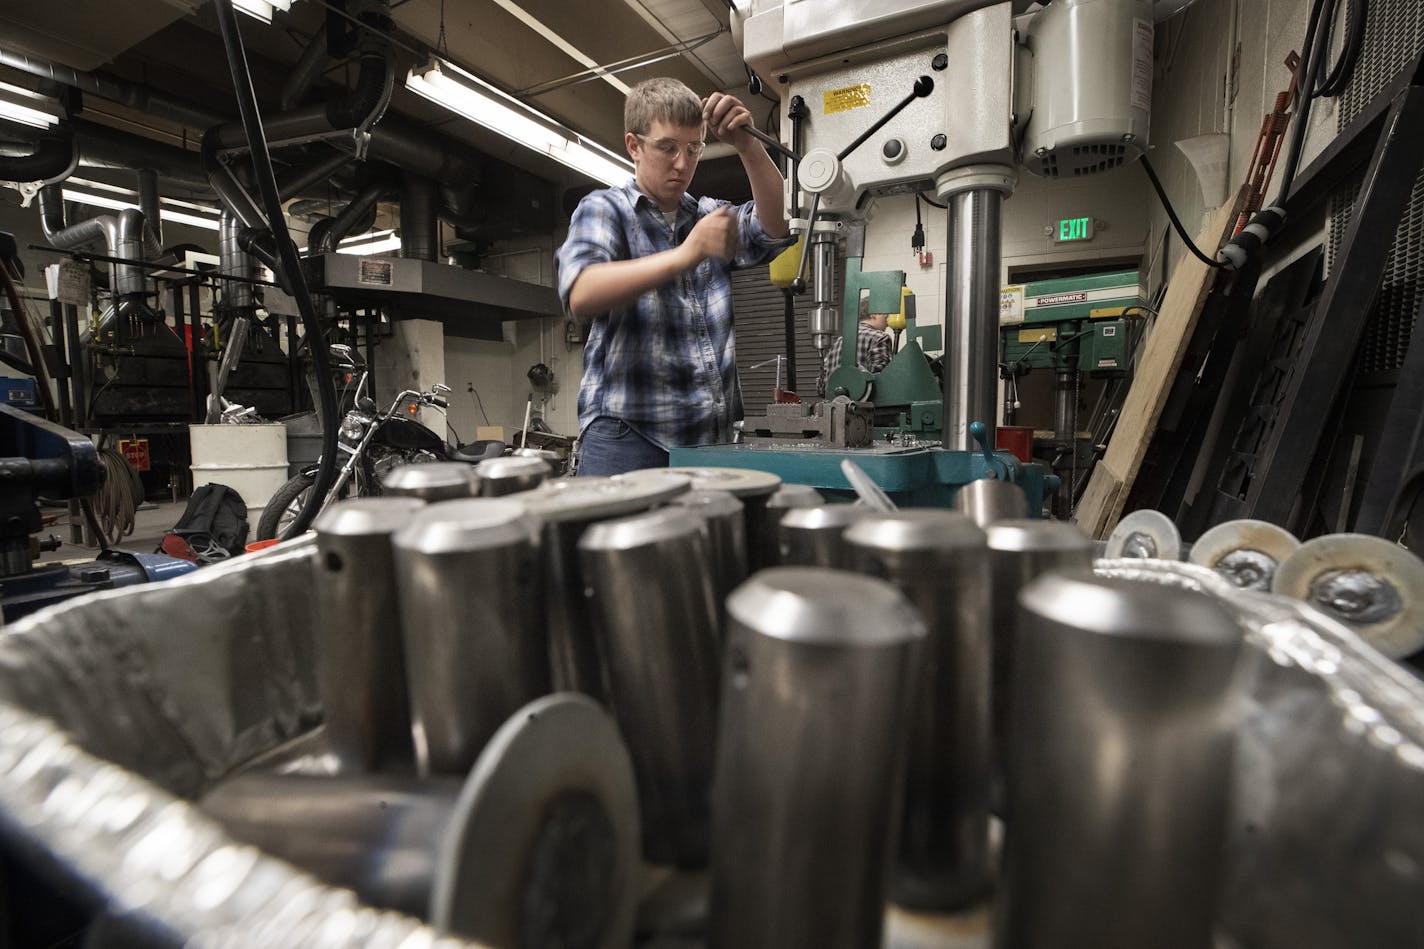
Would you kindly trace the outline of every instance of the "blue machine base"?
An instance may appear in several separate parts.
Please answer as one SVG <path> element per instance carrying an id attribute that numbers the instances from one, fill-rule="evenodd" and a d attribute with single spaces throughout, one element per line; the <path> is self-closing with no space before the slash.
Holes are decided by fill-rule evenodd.
<path id="1" fill-rule="evenodd" d="M 960 487 L 986 477 L 1005 478 L 1021 487 L 1027 497 L 1030 516 L 1040 517 L 1047 490 L 1052 489 L 1042 465 L 1024 464 L 1008 452 L 996 452 L 990 461 L 983 452 L 885 446 L 851 449 L 780 445 L 760 442 L 673 449 L 670 453 L 671 467 L 726 467 L 752 469 L 777 474 L 784 482 L 808 485 L 820 490 L 830 500 L 852 500 L 856 495 L 840 469 L 842 459 L 851 459 L 900 507 L 952 507 Z"/>

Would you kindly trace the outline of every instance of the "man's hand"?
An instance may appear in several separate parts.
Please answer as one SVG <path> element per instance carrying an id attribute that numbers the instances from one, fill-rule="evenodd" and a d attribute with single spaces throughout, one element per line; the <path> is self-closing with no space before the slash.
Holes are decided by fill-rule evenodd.
<path id="1" fill-rule="evenodd" d="M 688 269 L 710 258 L 732 261 L 740 247 L 738 219 L 732 208 L 723 206 L 699 220 L 679 249 L 692 258 L 688 264 Z"/>
<path id="2" fill-rule="evenodd" d="M 703 117 L 709 128 L 719 140 L 732 146 L 740 153 L 748 146 L 760 144 L 745 129 L 753 124 L 753 119 L 749 110 L 738 98 L 715 91 L 703 102 Z"/>

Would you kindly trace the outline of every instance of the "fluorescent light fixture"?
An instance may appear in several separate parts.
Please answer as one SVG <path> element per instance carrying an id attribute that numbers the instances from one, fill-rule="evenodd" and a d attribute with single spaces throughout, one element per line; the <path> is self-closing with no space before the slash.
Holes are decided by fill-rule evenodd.
<path id="1" fill-rule="evenodd" d="M 460 68 L 435 58 L 428 65 L 411 70 L 406 79 L 407 88 L 423 97 L 537 152 L 544 154 L 596 180 L 611 186 L 622 185 L 634 171 L 631 162 L 581 136 Z"/>
<path id="2" fill-rule="evenodd" d="M 33 127 L 44 129 L 57 124 L 62 119 L 62 112 L 55 100 L 15 85 L 0 80 L 0 117 Z"/>
<path id="3" fill-rule="evenodd" d="M 401 239 L 393 229 L 382 229 L 343 239 L 339 244 L 335 252 L 350 255 L 365 255 L 398 252 L 402 246 Z M 299 247 L 298 254 L 307 254 L 309 247 Z"/>
<path id="4" fill-rule="evenodd" d="M 274 8 L 286 12 L 290 9 L 293 0 L 233 0 L 234 8 L 265 23 L 270 24 L 274 13 Z"/>
<path id="5" fill-rule="evenodd" d="M 139 207 L 137 195 L 119 188 L 97 182 L 84 182 L 87 186 L 106 189 L 110 194 L 99 194 L 68 187 L 62 188 L 62 196 L 64 200 L 91 206 L 120 210 Z M 160 202 L 160 215 L 162 220 L 216 231 L 220 230 L 219 217 L 191 213 L 187 210 L 175 210 L 167 205 L 176 204 L 183 208 L 209 211 L 216 216 L 216 210 L 189 203 L 163 198 Z"/>

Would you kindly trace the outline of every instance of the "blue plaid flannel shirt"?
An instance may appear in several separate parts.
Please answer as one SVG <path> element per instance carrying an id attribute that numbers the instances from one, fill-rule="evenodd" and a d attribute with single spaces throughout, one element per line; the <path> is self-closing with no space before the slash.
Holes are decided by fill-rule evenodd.
<path id="1" fill-rule="evenodd" d="M 647 439 L 666 449 L 731 441 L 732 423 L 742 417 L 742 401 L 736 368 L 730 270 L 767 262 L 795 239 L 768 237 L 758 221 L 752 201 L 737 207 L 741 244 L 734 262 L 707 260 L 626 306 L 593 319 L 584 351 L 584 369 L 578 402 L 580 432 L 599 415 L 621 419 Z M 583 269 L 596 263 L 641 258 L 679 245 L 699 219 L 729 202 L 682 195 L 675 227 L 670 228 L 657 205 L 642 193 L 631 176 L 622 187 L 603 189 L 587 195 L 574 212 L 566 240 L 557 253 L 558 290 L 567 314 L 571 289 Z"/>

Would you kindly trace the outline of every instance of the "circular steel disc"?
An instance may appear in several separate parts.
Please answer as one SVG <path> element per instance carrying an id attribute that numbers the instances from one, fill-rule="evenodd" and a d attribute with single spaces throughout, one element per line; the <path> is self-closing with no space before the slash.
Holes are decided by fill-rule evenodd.
<path id="1" fill-rule="evenodd" d="M 1121 519 L 1108 538 L 1105 555 L 1108 559 L 1130 557 L 1176 560 L 1180 557 L 1181 541 L 1179 532 L 1172 520 L 1160 512 L 1148 509 L 1142 509 L 1131 513 Z"/>
<path id="2" fill-rule="evenodd" d="M 1349 533 L 1328 535 L 1308 541 L 1278 566 L 1271 591 L 1299 599 L 1349 627 L 1374 648 L 1392 659 L 1404 658 L 1424 647 L 1424 561 L 1400 546 L 1377 536 Z"/>
<path id="3" fill-rule="evenodd" d="M 1287 530 L 1268 522 L 1250 519 L 1240 519 L 1220 524 L 1203 533 L 1191 549 L 1189 561 L 1214 570 L 1236 586 L 1246 589 L 1268 591 L 1280 564 L 1300 547 L 1300 541 Z"/>
<path id="4" fill-rule="evenodd" d="M 625 480 L 639 483 L 671 476 L 682 476 L 690 479 L 692 490 L 722 490 L 740 498 L 770 496 L 779 488 L 783 480 L 777 475 L 759 470 L 719 467 L 679 467 L 663 469 L 646 469 L 616 476 L 620 480 Z"/>
<path id="5" fill-rule="evenodd" d="M 582 477 L 549 481 L 533 490 L 511 496 L 525 506 L 526 510 L 540 521 L 548 523 L 602 519 L 641 512 L 688 491 L 689 479 L 668 474 L 658 479 L 633 480 L 623 477 Z"/>
<path id="6" fill-rule="evenodd" d="M 431 898 L 430 922 L 446 932 L 498 946 L 544 949 L 625 949 L 631 944 L 640 873 L 640 831 L 636 789 L 630 756 L 611 717 L 596 702 L 579 694 L 557 693 L 529 703 L 502 726 L 482 752 L 460 794 L 438 855 Z"/>

